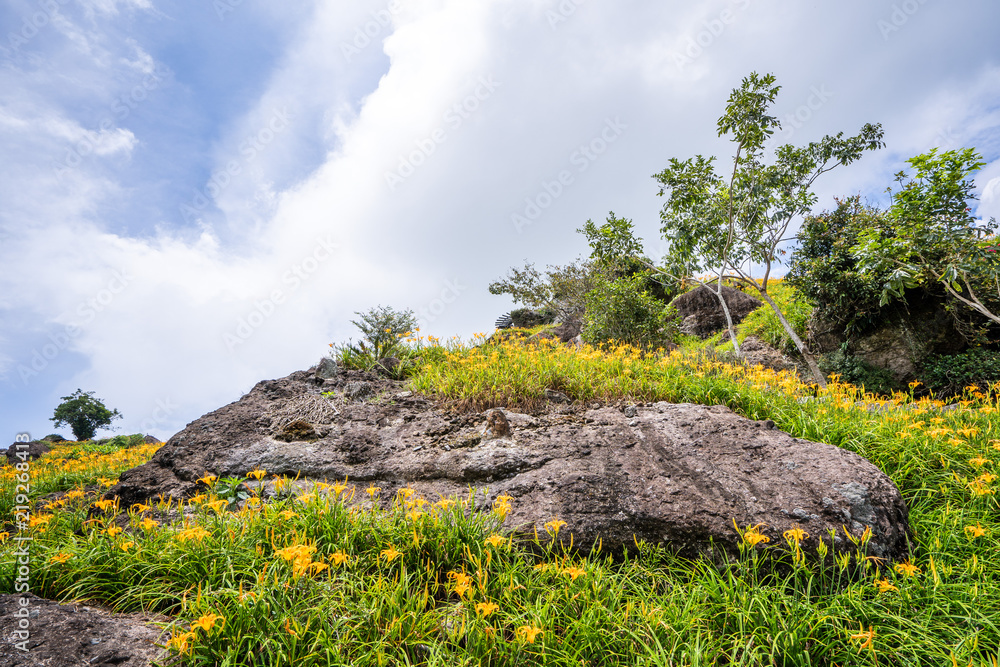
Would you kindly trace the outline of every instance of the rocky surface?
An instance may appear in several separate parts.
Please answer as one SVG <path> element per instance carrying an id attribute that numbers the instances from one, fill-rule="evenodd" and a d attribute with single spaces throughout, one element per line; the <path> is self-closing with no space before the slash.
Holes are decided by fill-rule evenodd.
<path id="1" fill-rule="evenodd" d="M 5 454 L 8 464 L 13 465 L 24 461 L 37 459 L 52 449 L 48 441 L 35 441 L 26 442 L 16 442 L 10 445 Z"/>
<path id="2" fill-rule="evenodd" d="M 741 351 L 744 355 L 745 362 L 751 366 L 760 365 L 778 371 L 799 371 L 798 367 L 791 358 L 767 344 L 756 336 L 746 336 L 741 346 Z M 725 337 L 722 342 L 729 341 Z"/>
<path id="3" fill-rule="evenodd" d="M 725 315 L 714 290 L 703 285 L 693 290 L 678 296 L 671 303 L 677 310 L 681 318 L 680 333 L 706 338 L 712 334 L 727 328 Z M 734 325 L 739 323 L 751 312 L 764 303 L 751 295 L 723 285 L 722 292 Z"/>
<path id="4" fill-rule="evenodd" d="M 906 308 L 900 308 L 891 314 L 874 330 L 852 338 L 848 344 L 846 354 L 859 358 L 876 367 L 888 370 L 900 386 L 917 379 L 920 365 L 931 354 L 950 354 L 959 352 L 968 347 L 967 339 L 959 332 L 953 315 L 946 311 L 943 304 L 928 298 L 922 300 L 912 297 Z M 839 349 L 846 339 L 844 328 L 813 315 L 809 322 L 807 344 L 819 354 L 832 352 Z"/>
<path id="5" fill-rule="evenodd" d="M 79 604 L 62 604 L 28 594 L 0 595 L 0 664 L 9 667 L 149 667 L 155 661 L 165 661 L 169 659 L 168 651 L 156 645 L 166 643 L 167 637 L 153 622 L 169 621 L 164 617 L 141 614 L 115 614 L 101 608 Z M 21 599 L 28 603 L 22 606 Z"/>
<path id="6" fill-rule="evenodd" d="M 869 552 L 893 561 L 908 554 L 908 511 L 892 480 L 861 456 L 832 446 L 794 438 L 766 423 L 747 420 L 725 407 L 662 403 L 613 407 L 549 402 L 535 416 L 515 412 L 455 414 L 379 375 L 342 371 L 335 380 L 316 380 L 314 369 L 259 383 L 238 401 L 199 418 L 169 440 L 149 463 L 124 473 L 107 496 L 119 495 L 124 506 L 164 493 L 177 497 L 193 495 L 204 474 L 242 477 L 251 469 L 320 480 L 348 479 L 360 489 L 372 482 L 383 488 L 382 501 L 386 506 L 400 487 L 411 486 L 432 500 L 440 495 L 465 495 L 469 486 L 489 489 L 482 502 L 489 504 L 501 493 L 513 498 L 508 524 L 530 535 L 556 516 L 567 523 L 559 537 L 573 535 L 575 547 L 585 551 L 599 541 L 606 552 L 619 554 L 637 539 L 664 545 L 687 556 L 706 552 L 710 540 L 727 552 L 735 553 L 739 539 L 733 527 L 765 524 L 761 532 L 780 544 L 782 532 L 797 526 L 808 532 L 807 551 L 832 528 L 839 535 L 835 548 L 852 548 L 841 526 L 859 536 L 867 525 L 874 530 Z"/>

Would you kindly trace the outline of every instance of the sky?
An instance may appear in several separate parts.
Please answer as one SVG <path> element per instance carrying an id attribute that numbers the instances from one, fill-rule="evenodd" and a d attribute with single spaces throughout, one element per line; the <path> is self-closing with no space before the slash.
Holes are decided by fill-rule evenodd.
<path id="1" fill-rule="evenodd" d="M 355 313 L 379 305 L 415 311 L 423 334 L 468 339 L 514 305 L 486 288 L 516 265 L 563 265 L 589 252 L 578 230 L 588 218 L 601 223 L 610 212 L 632 220 L 649 256 L 664 254 L 655 175 L 672 159 L 715 154 L 721 166 L 732 159 L 732 145 L 715 130 L 729 94 L 750 72 L 773 73 L 782 89 L 772 112 L 782 119 L 781 142 L 799 145 L 839 132 L 855 135 L 865 123 L 882 123 L 887 147 L 816 181 L 816 213 L 855 193 L 880 206 L 906 159 L 934 148 L 976 147 L 988 164 L 976 175 L 978 217 L 1000 216 L 1000 6 L 993 0 L 844 0 L 834 3 L 775 0 L 642 1 L 634 0 L 301 0 L 295 4 L 254 0 L 5 0 L 0 10 L 0 436 L 63 434 L 49 419 L 62 398 L 82 388 L 122 414 L 114 433 L 149 433 L 164 440 L 203 414 L 237 399 L 259 382 L 311 367 L 335 344 L 358 338 Z"/>

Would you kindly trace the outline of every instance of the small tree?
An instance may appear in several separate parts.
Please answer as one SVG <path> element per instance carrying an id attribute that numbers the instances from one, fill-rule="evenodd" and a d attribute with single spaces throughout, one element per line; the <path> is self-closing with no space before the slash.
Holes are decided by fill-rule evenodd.
<path id="1" fill-rule="evenodd" d="M 635 238 L 632 220 L 617 217 L 612 210 L 603 224 L 598 225 L 589 219 L 577 232 L 585 236 L 592 251 L 590 258 L 596 269 L 609 278 L 629 278 L 640 274 L 646 277 L 642 287 L 653 296 L 668 304 L 682 290 L 680 280 L 668 279 L 665 271 L 652 269 L 653 263 L 644 253 L 642 238 Z"/>
<path id="2" fill-rule="evenodd" d="M 490 284 L 489 292 L 495 295 L 508 294 L 518 303 L 535 310 L 548 311 L 564 322 L 579 319 L 583 315 L 585 308 L 585 295 L 593 286 L 593 268 L 591 262 L 578 260 L 565 266 L 548 266 L 544 274 L 536 269 L 533 264 L 526 262 L 523 269 L 512 268 L 506 277 Z"/>
<path id="3" fill-rule="evenodd" d="M 388 306 L 384 307 L 379 306 L 364 313 L 356 310 L 355 314 L 360 316 L 360 322 L 356 320 L 350 320 L 364 334 L 364 339 L 358 344 L 362 353 L 370 356 L 373 362 L 392 356 L 398 352 L 401 347 L 402 338 L 414 331 L 417 327 L 417 321 L 414 312 L 409 309 L 399 312 Z"/>
<path id="4" fill-rule="evenodd" d="M 72 395 L 60 398 L 63 402 L 54 410 L 54 415 L 50 420 L 54 422 L 57 428 L 67 424 L 71 429 L 77 441 L 92 439 L 97 429 L 107 427 L 111 424 L 112 420 L 121 418 L 121 414 L 116 410 L 109 410 L 102 401 L 93 397 L 94 392 L 84 392 L 78 388 Z"/>
<path id="5" fill-rule="evenodd" d="M 882 285 L 881 304 L 887 303 L 891 296 L 902 296 L 904 289 L 939 282 L 952 298 L 1000 325 L 1000 245 L 996 236 L 997 226 L 995 218 L 981 224 L 971 214 L 971 203 L 975 200 L 974 182 L 969 176 L 986 164 L 972 147 L 938 153 L 936 149 L 907 160 L 917 173 L 911 178 L 901 171 L 895 177 L 902 187 L 893 196 L 893 202 L 887 214 L 892 230 L 868 229 L 861 235 L 852 250 L 858 256 L 860 268 L 868 274 L 888 274 Z"/>
<path id="6" fill-rule="evenodd" d="M 842 132 L 800 148 L 787 144 L 776 149 L 773 164 L 764 164 L 764 144 L 781 122 L 767 112 L 779 92 L 774 76 L 751 73 L 731 95 L 717 126 L 719 136 L 731 136 L 736 147 L 732 171 L 727 180 L 715 173 L 714 158 L 695 157 L 685 160 L 671 159 L 668 167 L 653 177 L 661 184 L 659 195 L 668 197 L 661 212 L 662 231 L 670 246 L 668 264 L 685 267 L 685 273 L 704 286 L 710 281 L 694 278 L 701 271 L 711 271 L 716 287 L 715 292 L 727 320 L 730 336 L 739 355 L 735 331 L 721 288 L 725 279 L 742 283 L 758 292 L 773 310 L 820 385 L 825 387 L 825 379 L 813 356 L 767 292 L 767 280 L 782 251 L 778 246 L 792 239 L 786 235 L 793 220 L 808 212 L 817 199 L 810 187 L 821 174 L 859 159 L 864 151 L 882 147 L 882 126 L 867 124 L 856 137 L 844 138 Z M 755 280 L 746 266 L 763 265 L 762 281 Z"/>

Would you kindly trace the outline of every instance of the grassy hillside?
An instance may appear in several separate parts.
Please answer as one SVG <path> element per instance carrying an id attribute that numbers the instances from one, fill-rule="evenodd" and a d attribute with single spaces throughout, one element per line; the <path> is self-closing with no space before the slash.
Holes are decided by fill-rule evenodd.
<path id="1" fill-rule="evenodd" d="M 995 495 L 1000 447 L 998 403 L 985 388 L 968 388 L 955 410 L 904 393 L 880 402 L 836 381 L 825 391 L 804 385 L 793 375 L 720 363 L 700 349 L 647 353 L 625 347 L 606 351 L 510 341 L 501 345 L 426 347 L 410 385 L 466 410 L 502 405 L 532 410 L 549 387 L 582 401 L 665 401 L 723 404 L 752 419 L 771 419 L 793 435 L 834 444 L 862 454 L 895 480 L 909 505 L 916 542 L 911 561 L 899 564 L 847 563 L 831 554 L 802 557 L 793 533 L 781 544 L 765 543 L 751 526 L 734 527 L 744 538 L 743 557 L 727 571 L 672 556 L 643 544 L 638 557 L 612 559 L 608 553 L 570 556 L 541 539 L 534 547 L 513 542 L 505 525 L 509 501 L 483 508 L 478 491 L 461 498 L 422 498 L 404 489 L 386 513 L 365 502 L 382 490 L 356 487 L 350 480 L 328 481 L 273 501 L 236 497 L 236 480 L 206 480 L 211 491 L 180 504 L 163 502 L 129 508 L 93 501 L 118 473 L 151 457 L 156 446 L 101 452 L 86 443 L 68 443 L 30 464 L 31 494 L 40 507 L 21 528 L 32 535 L 30 589 L 45 597 L 90 599 L 124 610 L 149 609 L 172 615 L 170 647 L 190 665 L 963 665 L 994 665 L 1000 660 L 1000 516 Z M 12 535 L 20 529 L 13 513 L 19 472 L 8 465 L 0 470 L 0 509 Z M 16 544 L 10 534 L 0 545 L 0 591 L 14 590 Z M 763 550 L 784 561 L 789 568 L 776 575 Z M 546 527 L 551 534 L 560 530 L 556 519 Z"/>

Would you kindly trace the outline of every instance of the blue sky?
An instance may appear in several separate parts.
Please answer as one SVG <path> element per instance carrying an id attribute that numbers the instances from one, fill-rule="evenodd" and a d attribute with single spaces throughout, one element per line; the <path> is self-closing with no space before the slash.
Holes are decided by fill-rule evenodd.
<path id="1" fill-rule="evenodd" d="M 1000 45 L 994 37 L 1000 6 L 988 0 L 812 3 L 715 0 L 703 3 L 575 0 L 435 0 L 275 3 L 229 0 L 184 3 L 153 0 L 9 0 L 0 7 L 0 425 L 9 442 L 20 432 L 39 437 L 55 430 L 48 418 L 61 397 L 81 387 L 123 412 L 119 432 L 149 432 L 165 439 L 205 412 L 237 399 L 257 382 L 312 365 L 335 343 L 353 336 L 352 313 L 379 304 L 416 310 L 426 333 L 447 336 L 486 331 L 511 302 L 487 292 L 487 284 L 523 261 L 560 265 L 586 253 L 576 228 L 611 211 L 633 219 L 651 255 L 662 249 L 654 174 L 672 158 L 708 153 L 729 160 L 729 145 L 715 136 L 715 123 L 732 88 L 751 71 L 774 72 L 783 88 L 775 110 L 785 120 L 785 138 L 796 145 L 840 130 L 852 135 L 867 121 L 885 125 L 887 148 L 817 182 L 820 210 L 840 196 L 859 193 L 878 203 L 905 159 L 934 147 L 977 146 L 989 163 L 977 176 L 981 217 L 1000 216 Z"/>

